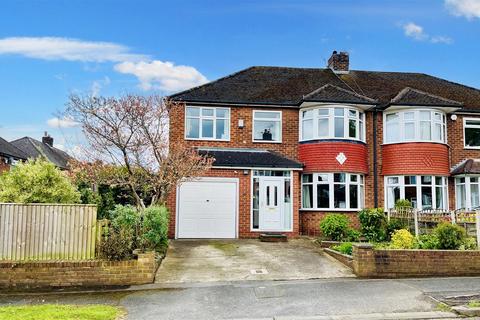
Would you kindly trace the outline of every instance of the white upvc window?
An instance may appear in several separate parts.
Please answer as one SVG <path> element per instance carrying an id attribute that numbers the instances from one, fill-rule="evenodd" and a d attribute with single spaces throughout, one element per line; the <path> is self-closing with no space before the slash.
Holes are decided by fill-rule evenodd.
<path id="1" fill-rule="evenodd" d="M 300 141 L 305 141 L 317 139 L 343 139 L 365 141 L 365 116 L 363 112 L 353 107 L 337 106 L 314 107 L 300 110 Z"/>
<path id="2" fill-rule="evenodd" d="M 434 209 L 448 209 L 447 178 L 440 176 L 385 176 L 385 195 L 386 203 L 385 207 L 388 209 L 394 207 L 397 200 L 402 199 L 406 199 L 410 201 L 413 207 L 421 210 Z"/>
<path id="3" fill-rule="evenodd" d="M 470 149 L 480 149 L 480 118 L 465 118 L 463 119 L 464 131 L 464 147 Z"/>
<path id="4" fill-rule="evenodd" d="M 444 112 L 436 110 L 426 109 L 410 109 L 406 110 L 393 112 L 386 112 L 384 115 L 384 143 L 414 142 L 418 141 L 421 142 L 425 141 L 446 143 L 446 116 Z"/>
<path id="5" fill-rule="evenodd" d="M 456 209 L 461 209 L 472 210 L 480 208 L 480 180 L 479 176 L 466 176 L 464 177 L 459 177 L 455 178 L 455 189 Z"/>
<path id="6" fill-rule="evenodd" d="M 313 173 L 302 175 L 302 210 L 333 210 L 339 211 L 358 210 L 364 208 L 364 176 L 360 174 L 344 173 Z"/>
<path id="7" fill-rule="evenodd" d="M 213 140 L 228 141 L 230 138 L 230 108 L 186 106 L 185 129 L 185 138 L 191 140 Z"/>
<path id="8" fill-rule="evenodd" d="M 282 140 L 282 111 L 273 111 L 253 110 L 253 124 L 252 128 L 253 134 L 253 142 L 263 142 L 280 143 Z"/>

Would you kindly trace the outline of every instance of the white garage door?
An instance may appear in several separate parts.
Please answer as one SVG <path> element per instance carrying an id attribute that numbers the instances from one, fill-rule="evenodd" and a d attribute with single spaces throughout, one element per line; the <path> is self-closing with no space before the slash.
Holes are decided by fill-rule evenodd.
<path id="1" fill-rule="evenodd" d="M 236 238 L 236 223 L 238 179 L 220 178 L 222 179 L 208 178 L 203 178 L 195 181 L 182 183 L 177 194 L 178 213 L 177 220 L 177 238 Z"/>

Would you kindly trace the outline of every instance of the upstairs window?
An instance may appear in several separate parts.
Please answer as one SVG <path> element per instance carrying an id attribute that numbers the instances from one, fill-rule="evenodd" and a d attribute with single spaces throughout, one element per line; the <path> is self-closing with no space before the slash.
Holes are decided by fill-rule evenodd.
<path id="1" fill-rule="evenodd" d="M 365 141 L 364 128 L 364 113 L 354 108 L 340 107 L 322 107 L 313 109 L 301 110 L 301 141 L 317 139 L 345 139 Z"/>
<path id="2" fill-rule="evenodd" d="M 426 141 L 446 143 L 446 117 L 443 112 L 435 110 L 410 110 L 388 113 L 385 114 L 384 119 L 385 124 L 384 127 L 385 131 L 384 138 L 384 143 L 393 143 L 415 141 Z"/>
<path id="3" fill-rule="evenodd" d="M 253 111 L 253 141 L 258 142 L 281 142 L 282 138 L 282 115 L 281 111 Z"/>
<path id="4" fill-rule="evenodd" d="M 464 146 L 467 148 L 475 148 L 480 149 L 480 119 L 464 119 Z"/>
<path id="5" fill-rule="evenodd" d="M 200 107 L 190 107 L 190 106 L 186 108 L 186 117 L 185 136 L 187 139 L 210 140 L 219 140 L 228 141 L 230 137 L 230 108 Z"/>

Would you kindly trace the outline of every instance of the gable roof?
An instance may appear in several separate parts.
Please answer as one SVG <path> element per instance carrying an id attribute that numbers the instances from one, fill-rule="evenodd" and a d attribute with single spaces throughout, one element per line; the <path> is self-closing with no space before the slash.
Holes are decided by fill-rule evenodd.
<path id="1" fill-rule="evenodd" d="M 408 87 L 407 87 L 400 91 L 398 95 L 394 97 L 391 101 L 392 104 L 401 105 L 411 105 L 434 106 L 449 106 L 461 108 L 462 104 L 461 102 L 448 99 L 435 95 Z"/>
<path id="2" fill-rule="evenodd" d="M 4 139 L 0 137 L 0 155 L 10 158 L 11 157 L 17 160 L 25 160 L 27 159 L 27 155 L 15 146 Z"/>
<path id="3" fill-rule="evenodd" d="M 452 176 L 456 175 L 467 174 L 480 174 L 480 160 L 478 159 L 466 159 L 452 169 L 451 174 Z"/>
<path id="4" fill-rule="evenodd" d="M 258 149 L 234 148 L 236 149 L 214 148 L 199 148 L 198 150 L 199 154 L 212 157 L 215 159 L 212 165 L 214 167 L 259 168 L 286 168 L 299 169 L 304 168 L 302 164 L 296 161 L 289 159 L 282 155 L 273 151 Z"/>
<path id="5" fill-rule="evenodd" d="M 71 158 L 67 153 L 61 150 L 51 146 L 47 144 L 37 140 L 30 137 L 24 137 L 10 142 L 19 149 L 30 158 L 37 158 L 42 156 L 54 164 L 58 167 L 62 169 L 68 169 L 68 162 Z"/>
<path id="6" fill-rule="evenodd" d="M 215 103 L 280 105 L 296 107 L 302 102 L 303 97 L 328 84 L 378 101 L 379 105 L 390 104 L 392 99 L 407 87 L 446 99 L 462 103 L 465 110 L 480 111 L 480 90 L 421 73 L 391 72 L 364 71 L 352 70 L 344 74 L 335 74 L 332 70 L 324 68 L 307 68 L 267 67 L 257 66 L 251 67 L 215 81 L 169 96 L 174 100 L 195 103 Z"/>
<path id="7" fill-rule="evenodd" d="M 334 85 L 328 84 L 323 86 L 304 96 L 302 100 L 310 102 L 338 102 L 348 103 L 371 104 L 375 104 L 376 100 L 367 97 L 356 93 L 352 91 L 344 89 Z"/>

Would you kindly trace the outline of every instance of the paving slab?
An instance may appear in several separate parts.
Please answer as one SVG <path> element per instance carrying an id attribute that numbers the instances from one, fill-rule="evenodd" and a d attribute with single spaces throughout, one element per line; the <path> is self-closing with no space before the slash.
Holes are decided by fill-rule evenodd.
<path id="1" fill-rule="evenodd" d="M 351 270 L 331 257 L 323 253 L 321 249 L 310 240 L 304 239 L 296 239 L 281 243 L 270 243 L 252 239 L 245 240 L 176 240 L 171 242 L 166 257 L 163 261 L 156 275 L 156 283 L 171 283 L 204 282 L 254 280 L 287 280 L 355 277 Z"/>

